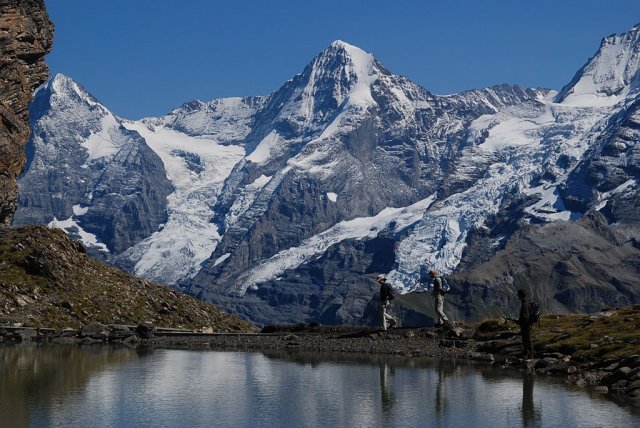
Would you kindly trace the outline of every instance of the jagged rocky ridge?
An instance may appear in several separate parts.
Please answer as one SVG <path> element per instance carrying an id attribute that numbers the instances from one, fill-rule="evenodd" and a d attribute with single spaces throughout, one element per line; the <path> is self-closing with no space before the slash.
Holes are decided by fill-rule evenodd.
<path id="1" fill-rule="evenodd" d="M 406 322 L 430 322 L 430 297 L 417 293 L 420 267 L 426 265 L 451 274 L 455 290 L 449 309 L 456 318 L 475 319 L 518 305 L 513 290 L 525 286 L 550 310 L 563 312 L 638 302 L 638 172 L 637 63 L 639 47 L 637 26 L 624 35 L 606 37 L 597 53 L 560 92 L 505 85 L 448 96 L 436 96 L 405 78 L 392 74 L 368 53 L 338 40 L 322 52 L 300 73 L 268 97 L 189 102 L 166 116 L 133 122 L 118 119 L 118 124 L 139 134 L 160 159 L 173 188 L 167 193 L 166 222 L 154 232 L 151 226 L 134 238 L 130 227 L 116 227 L 121 241 L 135 244 L 129 248 L 117 247 L 97 229 L 85 229 L 84 210 L 91 210 L 92 186 L 82 187 L 83 202 L 58 215 L 44 209 L 44 223 L 59 215 L 82 233 L 92 232 L 96 243 L 107 245 L 110 259 L 136 273 L 185 290 L 260 323 L 315 321 L 326 323 L 357 323 L 374 317 L 375 272 L 389 272 L 393 284 L 405 294 L 398 309 Z M 33 167 L 23 177 L 47 176 L 54 154 L 65 142 L 49 137 L 34 141 Z M 77 129 L 78 141 L 67 149 L 85 155 L 89 141 L 103 131 Z M 35 192 L 45 195 L 53 180 L 39 178 L 23 188 L 26 202 Z M 110 192 L 128 195 L 140 187 L 108 181 Z M 67 109 L 74 112 L 79 106 L 69 95 Z M 43 104 L 44 118 L 58 114 Z M 119 163 L 107 152 L 101 163 Z M 92 97 L 80 91 L 80 104 Z M 57 76 L 49 86 L 67 77 Z"/>

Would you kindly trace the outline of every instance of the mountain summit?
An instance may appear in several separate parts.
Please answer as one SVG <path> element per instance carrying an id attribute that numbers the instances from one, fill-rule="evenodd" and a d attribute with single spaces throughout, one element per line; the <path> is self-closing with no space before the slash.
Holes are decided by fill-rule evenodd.
<path id="1" fill-rule="evenodd" d="M 310 70 L 307 90 L 317 93 L 333 85 L 333 94 L 339 106 L 347 99 L 349 104 L 365 106 L 374 103 L 371 93 L 371 85 L 376 81 L 381 67 L 372 54 L 366 52 L 359 48 L 339 40 L 334 42 L 314 59 L 310 65 Z"/>
<path id="2" fill-rule="evenodd" d="M 30 108 L 32 135 L 27 147 L 27 170 L 20 179 L 21 187 L 32 190 L 19 194 L 19 206 L 14 219 L 14 225 L 47 224 L 63 228 L 95 250 L 94 254 L 110 252 L 119 253 L 157 229 L 164 220 L 166 199 L 173 186 L 167 181 L 160 158 L 148 146 L 139 134 L 125 129 L 119 119 L 69 77 L 58 74 L 36 92 Z"/>
<path id="3" fill-rule="evenodd" d="M 562 89 L 556 98 L 556 102 L 568 103 L 575 105 L 611 105 L 621 100 L 632 91 L 637 91 L 640 86 L 640 77 L 638 73 L 640 66 L 640 24 L 637 24 L 626 33 L 618 35 L 614 34 L 603 39 L 597 52 L 576 74 L 569 84 Z"/>
<path id="4" fill-rule="evenodd" d="M 371 55 L 358 48 L 341 41 L 335 41 L 312 60 L 302 72 L 286 83 L 269 97 L 267 105 L 257 113 L 253 130 L 247 137 L 247 149 L 248 159 L 255 163 L 266 162 L 266 157 L 276 159 L 286 156 L 299 148 L 298 142 L 302 135 L 317 135 L 325 129 L 326 123 L 333 120 L 340 112 L 349 109 L 352 105 L 362 109 L 374 103 L 371 94 L 371 85 L 376 79 L 380 66 Z M 295 144 L 284 144 L 282 140 L 289 140 Z"/>

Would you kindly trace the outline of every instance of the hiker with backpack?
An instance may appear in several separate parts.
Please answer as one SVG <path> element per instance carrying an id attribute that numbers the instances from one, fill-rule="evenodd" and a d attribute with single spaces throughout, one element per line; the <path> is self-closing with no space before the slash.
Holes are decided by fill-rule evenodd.
<path id="1" fill-rule="evenodd" d="M 442 326 L 449 324 L 449 320 L 444 311 L 444 297 L 448 290 L 448 286 L 435 269 L 431 269 L 428 273 L 432 280 L 432 284 L 431 286 L 434 299 L 434 305 L 438 319 L 438 323 L 434 325 L 437 327 Z"/>
<path id="2" fill-rule="evenodd" d="M 380 299 L 379 310 L 380 320 L 381 326 L 383 330 L 387 330 L 387 327 L 394 327 L 398 322 L 390 315 L 386 311 L 387 307 L 389 306 L 391 301 L 395 298 L 393 291 L 391 287 L 387 282 L 386 276 L 382 274 L 378 275 L 376 280 L 380 285 Z"/>
<path id="3" fill-rule="evenodd" d="M 520 298 L 521 304 L 519 317 L 516 321 L 520 326 L 523 350 L 523 359 L 530 359 L 534 358 L 534 351 L 531 332 L 532 325 L 538 321 L 540 313 L 538 304 L 529 300 L 528 301 L 526 291 L 520 288 L 517 293 L 519 300 Z"/>

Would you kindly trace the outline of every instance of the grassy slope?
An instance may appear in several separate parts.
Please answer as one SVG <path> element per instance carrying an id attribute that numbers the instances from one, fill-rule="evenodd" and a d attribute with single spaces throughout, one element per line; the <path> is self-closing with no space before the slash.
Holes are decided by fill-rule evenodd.
<path id="1" fill-rule="evenodd" d="M 116 324 L 136 324 L 142 322 L 150 322 L 163 327 L 202 329 L 217 331 L 251 331 L 255 329 L 253 325 L 239 318 L 228 314 L 213 306 L 165 287 L 150 283 L 93 259 L 86 255 L 80 245 L 69 238 L 62 231 L 43 227 L 30 226 L 18 229 L 0 228 L 0 323 L 20 323 L 31 326 L 76 327 L 93 322 Z"/>
<path id="2" fill-rule="evenodd" d="M 574 360 L 581 361 L 590 361 L 614 359 L 636 355 L 640 355 L 640 304 L 594 314 L 580 314 L 546 315 L 533 327 L 534 343 L 536 350 L 545 350 L 557 352 L 567 355 L 571 355 Z M 520 327 L 513 323 L 504 324 L 504 320 L 489 320 L 479 325 L 479 331 L 476 337 L 480 339 L 490 339 L 496 336 L 497 332 L 506 330 L 518 332 Z"/>
<path id="3" fill-rule="evenodd" d="M 574 359 L 590 360 L 623 357 L 634 355 L 640 355 L 640 304 L 616 310 L 608 311 L 597 314 L 574 314 L 559 316 L 546 316 L 541 319 L 540 327 L 534 330 L 537 345 L 566 354 L 572 355 Z"/>

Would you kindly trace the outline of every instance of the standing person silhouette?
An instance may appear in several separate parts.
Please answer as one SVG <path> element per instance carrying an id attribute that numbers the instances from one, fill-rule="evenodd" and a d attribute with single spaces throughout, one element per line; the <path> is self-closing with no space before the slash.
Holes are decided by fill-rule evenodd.
<path id="1" fill-rule="evenodd" d="M 531 322 L 532 313 L 531 302 L 527 298 L 525 290 L 519 288 L 517 295 L 521 302 L 520 312 L 518 320 L 516 321 L 520 326 L 523 350 L 523 359 L 532 359 L 534 356 L 534 351 L 531 332 L 532 323 Z"/>
<path id="2" fill-rule="evenodd" d="M 534 379 L 535 375 L 531 373 L 523 373 L 522 414 L 522 424 L 523 428 L 531 428 L 540 426 L 541 415 L 539 409 L 536 409 L 534 402 Z"/>
<path id="3" fill-rule="evenodd" d="M 380 320 L 381 326 L 383 330 L 387 330 L 387 327 L 392 327 L 397 324 L 396 320 L 390 315 L 386 311 L 390 303 L 395 297 L 392 290 L 390 286 L 387 282 L 386 276 L 382 274 L 377 276 L 377 281 L 380 285 L 380 301 L 379 310 Z"/>
<path id="4" fill-rule="evenodd" d="M 444 311 L 444 298 L 445 292 L 442 285 L 442 280 L 438 273 L 434 268 L 429 271 L 429 275 L 432 279 L 432 292 L 434 299 L 434 305 L 438 318 L 438 322 L 435 326 L 443 326 L 449 324 L 449 320 Z"/>

